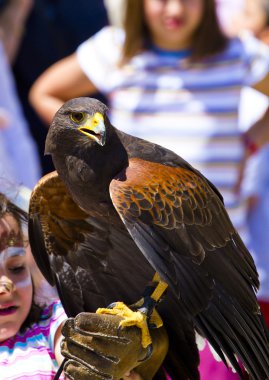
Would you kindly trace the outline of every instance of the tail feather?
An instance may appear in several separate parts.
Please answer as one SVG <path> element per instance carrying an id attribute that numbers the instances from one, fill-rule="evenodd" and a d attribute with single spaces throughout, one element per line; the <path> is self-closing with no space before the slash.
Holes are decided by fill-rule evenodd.
<path id="1" fill-rule="evenodd" d="M 220 350 L 224 352 L 228 359 L 242 378 L 242 372 L 236 358 L 238 357 L 254 380 L 264 380 L 269 379 L 269 349 L 268 332 L 263 321 L 262 315 L 258 313 L 246 313 L 241 307 L 238 302 L 234 299 L 229 303 L 227 297 L 218 297 L 218 302 L 212 302 L 210 306 L 206 311 L 201 313 L 197 319 L 197 323 L 200 328 L 218 354 L 223 359 L 223 355 L 220 355 Z"/>

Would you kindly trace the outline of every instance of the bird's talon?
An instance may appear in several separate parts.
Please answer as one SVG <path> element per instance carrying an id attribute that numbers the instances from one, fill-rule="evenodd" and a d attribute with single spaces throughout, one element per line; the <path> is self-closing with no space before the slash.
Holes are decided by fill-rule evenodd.
<path id="1" fill-rule="evenodd" d="M 147 315 L 148 317 L 148 308 L 144 307 L 142 307 L 136 310 L 138 311 L 144 315 Z"/>
<path id="2" fill-rule="evenodd" d="M 122 326 L 120 324 L 117 328 L 117 335 L 119 335 L 122 330 Z"/>
<path id="3" fill-rule="evenodd" d="M 114 302 L 110 304 L 107 306 L 107 309 L 112 309 L 116 307 L 117 306 L 117 302 Z"/>
<path id="4" fill-rule="evenodd" d="M 145 361 L 151 356 L 153 351 L 153 347 L 152 342 L 147 348 L 147 352 L 145 357 L 144 358 L 139 360 L 139 362 L 141 362 Z"/>

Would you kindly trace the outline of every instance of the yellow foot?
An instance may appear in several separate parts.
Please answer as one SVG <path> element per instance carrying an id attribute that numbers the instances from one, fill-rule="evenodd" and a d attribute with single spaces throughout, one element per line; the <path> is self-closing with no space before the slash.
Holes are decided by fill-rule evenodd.
<path id="1" fill-rule="evenodd" d="M 153 292 L 150 297 L 152 299 L 157 303 L 159 302 L 164 293 L 168 287 L 168 285 L 166 282 L 162 281 L 158 273 L 156 272 L 152 280 L 152 282 L 157 284 Z M 151 315 L 149 317 L 149 324 L 154 325 L 155 328 L 159 328 L 159 327 L 163 326 L 163 322 L 159 314 L 155 308 L 152 311 Z M 131 306 L 131 307 L 135 309 L 142 308 L 145 302 L 145 298 L 141 298 L 141 299 Z"/>
<path id="2" fill-rule="evenodd" d="M 120 316 L 124 318 L 120 323 L 120 327 L 124 328 L 125 327 L 136 326 L 141 329 L 142 341 L 141 343 L 143 348 L 147 348 L 151 343 L 152 345 L 152 340 L 149 331 L 147 319 L 147 315 L 139 311 L 133 311 L 127 306 L 122 302 L 117 302 L 112 309 L 104 308 L 98 308 L 96 312 L 98 314 L 109 314 L 116 315 Z"/>

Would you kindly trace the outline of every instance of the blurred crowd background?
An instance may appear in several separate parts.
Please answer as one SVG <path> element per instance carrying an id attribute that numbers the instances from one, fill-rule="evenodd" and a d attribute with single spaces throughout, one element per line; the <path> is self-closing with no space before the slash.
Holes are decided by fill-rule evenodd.
<path id="1" fill-rule="evenodd" d="M 48 127 L 37 114 L 29 102 L 29 90 L 40 75 L 55 62 L 73 53 L 79 45 L 107 25 L 122 26 L 124 10 L 124 0 L 88 0 L 76 0 L 75 4 L 70 0 L 0 0 L 0 177 L 8 182 L 33 188 L 41 176 L 53 170 L 51 159 L 43 154 L 46 135 Z M 269 281 L 269 154 L 269 148 L 266 144 L 263 148 L 253 152 L 244 165 L 243 177 L 239 194 L 247 200 L 247 220 L 249 235 L 248 246 L 254 256 L 258 269 L 262 285 L 258 296 L 269 324 Z M 216 0 L 219 21 L 225 34 L 230 37 L 238 36 L 243 38 L 247 33 L 269 45 L 269 0 Z M 246 88 L 241 91 L 239 127 L 243 134 L 268 108 L 268 98 L 252 89 Z M 237 374 L 214 375 L 216 379 L 237 378 Z M 106 95 L 96 92 L 95 96 L 107 103 Z"/>

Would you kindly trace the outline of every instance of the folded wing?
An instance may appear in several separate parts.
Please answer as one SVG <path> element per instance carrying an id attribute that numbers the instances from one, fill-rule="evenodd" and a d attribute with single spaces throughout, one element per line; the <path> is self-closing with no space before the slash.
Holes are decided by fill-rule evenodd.
<path id="1" fill-rule="evenodd" d="M 255 291 L 259 285 L 257 272 L 252 258 L 235 230 L 219 197 L 201 175 L 184 168 L 167 166 L 135 158 L 130 160 L 129 167 L 112 181 L 110 188 L 111 197 L 114 205 L 135 242 L 153 267 L 170 286 L 175 298 L 193 319 L 196 326 L 210 341 L 219 354 L 223 351 L 235 367 L 239 370 L 235 356 L 237 354 L 255 379 L 265 379 L 268 373 L 268 338 L 263 327 L 263 321 L 256 300 Z"/>

